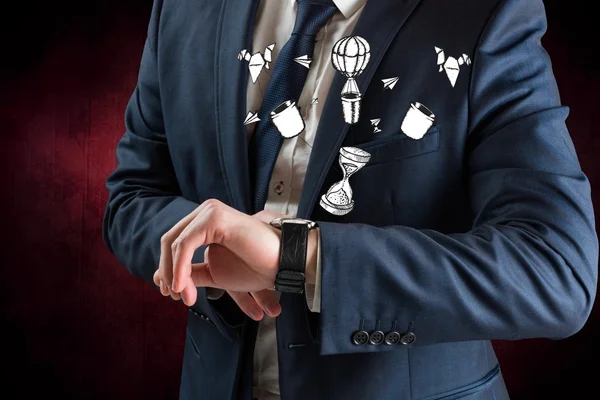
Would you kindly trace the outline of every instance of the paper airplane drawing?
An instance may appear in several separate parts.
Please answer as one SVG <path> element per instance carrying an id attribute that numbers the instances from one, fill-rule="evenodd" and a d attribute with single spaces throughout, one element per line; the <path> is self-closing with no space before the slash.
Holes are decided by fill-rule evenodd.
<path id="1" fill-rule="evenodd" d="M 371 124 L 374 128 L 373 134 L 374 133 L 378 133 L 383 131 L 378 127 L 378 126 L 381 121 L 381 118 L 376 118 L 378 119 L 372 119 L 370 120 Z"/>
<path id="2" fill-rule="evenodd" d="M 247 125 L 255 123 L 261 120 L 259 118 L 257 114 L 258 113 L 249 112 L 248 113 L 244 121 L 244 125 Z"/>
<path id="3" fill-rule="evenodd" d="M 394 88 L 397 83 L 399 79 L 398 77 L 392 77 L 394 78 L 390 78 L 382 79 L 384 90 L 387 89 L 391 90 L 394 89 Z"/>
<path id="4" fill-rule="evenodd" d="M 238 55 L 238 60 L 244 60 L 248 62 L 248 66 L 253 84 L 256 83 L 261 72 L 265 69 L 270 70 L 270 64 L 272 61 L 272 52 L 275 46 L 275 42 L 264 49 L 264 55 L 258 52 L 251 55 L 249 51 L 244 48 Z"/>
<path id="5" fill-rule="evenodd" d="M 294 59 L 295 62 L 303 66 L 308 69 L 309 68 L 312 61 L 313 60 L 306 55 L 304 55 Z"/>
<path id="6" fill-rule="evenodd" d="M 437 64 L 439 67 L 439 72 L 445 71 L 448 78 L 453 88 L 456 83 L 459 76 L 460 70 L 460 66 L 465 65 L 470 65 L 471 61 L 469 57 L 465 54 L 463 54 L 457 59 L 453 57 L 446 57 L 443 49 L 434 46 L 437 56 Z"/>

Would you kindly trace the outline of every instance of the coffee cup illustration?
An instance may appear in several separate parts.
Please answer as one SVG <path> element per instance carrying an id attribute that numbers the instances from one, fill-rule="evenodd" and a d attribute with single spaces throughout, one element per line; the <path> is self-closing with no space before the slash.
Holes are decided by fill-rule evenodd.
<path id="1" fill-rule="evenodd" d="M 418 102 L 412 102 L 401 126 L 401 130 L 408 136 L 413 139 L 417 140 L 422 138 L 432 126 L 435 120 L 435 116 L 432 111 L 422 104 Z"/>
<path id="2" fill-rule="evenodd" d="M 294 101 L 289 100 L 282 103 L 273 110 L 270 114 L 270 119 L 284 138 L 292 138 L 300 134 L 305 128 L 304 122 L 299 110 Z"/>
<path id="3" fill-rule="evenodd" d="M 349 92 L 341 94 L 342 108 L 345 122 L 349 124 L 354 124 L 359 121 L 361 101 L 362 97 L 360 93 Z"/>

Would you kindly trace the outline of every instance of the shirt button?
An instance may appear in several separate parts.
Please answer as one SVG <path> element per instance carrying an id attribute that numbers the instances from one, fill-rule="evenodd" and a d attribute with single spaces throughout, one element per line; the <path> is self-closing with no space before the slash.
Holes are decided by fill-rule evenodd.
<path id="1" fill-rule="evenodd" d="M 276 194 L 280 195 L 283 193 L 284 187 L 283 181 L 280 181 L 274 185 L 273 190 L 274 190 Z"/>

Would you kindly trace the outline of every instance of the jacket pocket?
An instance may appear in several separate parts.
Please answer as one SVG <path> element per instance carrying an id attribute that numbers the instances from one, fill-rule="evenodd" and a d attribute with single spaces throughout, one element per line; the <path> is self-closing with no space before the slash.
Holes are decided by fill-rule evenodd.
<path id="1" fill-rule="evenodd" d="M 396 134 L 352 146 L 361 149 L 370 153 L 371 157 L 368 166 L 420 155 L 436 151 L 440 149 L 439 127 L 436 125 L 429 130 L 421 139 L 415 140 L 403 134 Z"/>
<path id="2" fill-rule="evenodd" d="M 200 357 L 200 352 L 198 347 L 192 336 L 192 334 L 188 331 L 190 330 L 186 330 L 186 336 L 188 341 L 190 345 L 192 350 L 196 356 L 196 357 Z"/>
<path id="3" fill-rule="evenodd" d="M 500 376 L 500 368 L 498 364 L 496 367 L 491 370 L 482 378 L 467 385 L 439 394 L 420 399 L 423 400 L 458 400 L 462 398 L 482 391 L 491 386 Z"/>

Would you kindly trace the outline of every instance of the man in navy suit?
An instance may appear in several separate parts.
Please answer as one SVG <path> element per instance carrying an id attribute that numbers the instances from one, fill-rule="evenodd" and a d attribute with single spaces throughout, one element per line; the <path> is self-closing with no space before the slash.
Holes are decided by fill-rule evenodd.
<path id="1" fill-rule="evenodd" d="M 135 90 L 126 110 L 126 132 L 117 145 L 118 166 L 107 180 L 109 198 L 103 222 L 103 239 L 119 261 L 135 275 L 160 288 L 161 293 L 190 307 L 180 396 L 184 399 L 508 399 L 507 393 L 490 339 L 565 338 L 579 331 L 590 315 L 597 283 L 598 243 L 588 180 L 582 171 L 565 123 L 569 108 L 562 106 L 548 56 L 540 43 L 547 24 L 542 0 L 385 0 L 353 1 L 313 0 L 155 0 Z"/>

